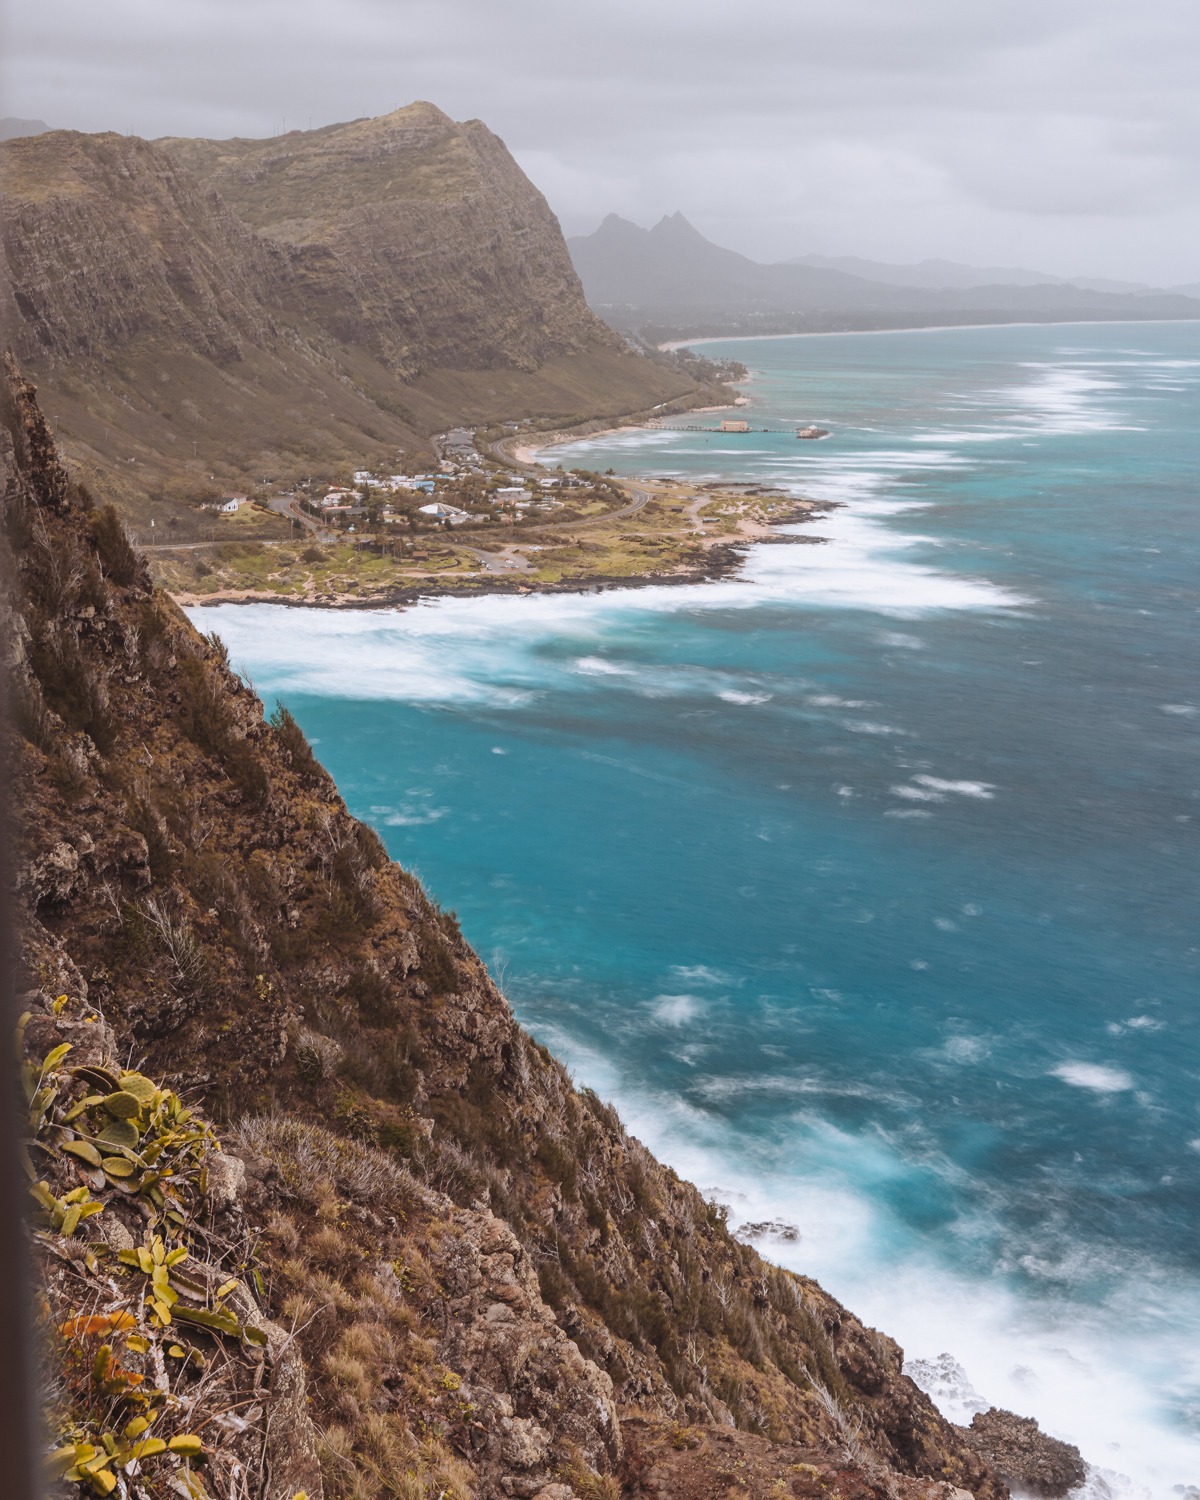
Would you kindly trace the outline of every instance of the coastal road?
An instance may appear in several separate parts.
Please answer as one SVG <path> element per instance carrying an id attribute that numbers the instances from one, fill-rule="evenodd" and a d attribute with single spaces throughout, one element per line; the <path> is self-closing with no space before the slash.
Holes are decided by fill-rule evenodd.
<path id="1" fill-rule="evenodd" d="M 323 541 L 334 541 L 333 536 L 325 531 L 311 516 L 301 510 L 295 496 L 291 494 L 280 494 L 270 498 L 268 502 L 270 509 L 290 521 L 297 522 L 314 536 Z"/>

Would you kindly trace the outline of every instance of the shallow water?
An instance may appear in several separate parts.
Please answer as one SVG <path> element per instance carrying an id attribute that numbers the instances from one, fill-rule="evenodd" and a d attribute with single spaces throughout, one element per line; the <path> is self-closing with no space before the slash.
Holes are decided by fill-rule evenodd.
<path id="1" fill-rule="evenodd" d="M 577 596 L 443 600 L 402 613 L 337 614 L 256 606 L 195 612 L 204 629 L 218 628 L 265 696 L 281 695 L 315 741 L 354 811 L 369 817 L 493 963 L 521 1019 L 621 1109 L 654 1150 L 731 1205 L 733 1220 L 794 1222 L 801 1241 L 763 1243 L 768 1254 L 809 1273 L 903 1343 L 910 1360 L 958 1362 L 916 1371 L 951 1416 L 994 1402 L 1036 1416 L 1096 1464 L 1091 1493 L 1163 1497 L 1200 1482 L 1200 1047 L 1197 1036 L 1197 626 L 1200 329 L 1193 324 L 972 330 L 726 343 L 752 370 L 749 436 L 650 431 L 556 449 L 550 461 L 698 478 L 751 477 L 845 505 L 814 527 L 826 545 L 755 547 L 735 581 Z M 821 443 L 797 442 L 795 427 L 813 420 L 833 430 Z"/>

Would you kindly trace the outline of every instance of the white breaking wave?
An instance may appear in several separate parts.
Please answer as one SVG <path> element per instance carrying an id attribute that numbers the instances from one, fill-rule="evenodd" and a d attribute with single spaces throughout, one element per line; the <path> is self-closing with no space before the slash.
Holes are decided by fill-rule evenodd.
<path id="1" fill-rule="evenodd" d="M 704 1003 L 695 996 L 687 994 L 658 995 L 652 1003 L 651 1011 L 655 1019 L 660 1023 L 674 1027 L 681 1027 L 693 1020 L 700 1014 Z"/>
<path id="2" fill-rule="evenodd" d="M 966 780 L 948 780 L 922 774 L 912 778 L 918 785 L 938 793 L 949 793 L 977 799 L 990 800 L 995 796 L 995 787 L 989 783 Z"/>
<path id="3" fill-rule="evenodd" d="M 403 610 L 335 611 L 260 604 L 195 607 L 187 612 L 200 629 L 218 631 L 235 661 L 253 659 L 255 679 L 268 691 L 365 700 L 474 705 L 500 710 L 523 710 L 548 691 L 583 685 L 590 678 L 625 677 L 639 681 L 636 690 L 649 697 L 695 691 L 709 682 L 720 695 L 755 691 L 715 674 L 611 661 L 603 647 L 655 615 L 780 606 L 857 609 L 910 618 L 945 610 L 1007 610 L 1027 603 L 1021 595 L 985 580 L 960 576 L 902 557 L 919 542 L 880 524 L 908 507 L 880 501 L 838 511 L 821 523 L 824 546 L 752 546 L 741 576 L 718 583 L 652 587 L 622 592 L 436 599 Z M 549 658 L 542 648 L 566 642 L 578 648 L 569 665 Z M 845 725 L 863 733 L 898 733 L 887 726 L 871 727 L 865 722 Z"/>
<path id="4" fill-rule="evenodd" d="M 1073 1086 L 1101 1093 L 1110 1093 L 1126 1091 L 1135 1087 L 1131 1076 L 1122 1070 L 1101 1065 L 1082 1062 L 1066 1062 L 1051 1070 L 1052 1075 Z"/>
<path id="5" fill-rule="evenodd" d="M 717 697 L 731 704 L 744 706 L 759 705 L 770 701 L 773 695 L 769 693 L 757 693 L 728 689 L 717 692 Z"/>
<path id="6" fill-rule="evenodd" d="M 859 1178 L 880 1183 L 905 1171 L 898 1151 L 881 1132 L 854 1137 L 812 1114 L 796 1113 L 778 1120 L 779 1133 L 792 1141 L 790 1170 L 782 1171 L 773 1147 L 730 1131 L 725 1121 L 673 1094 L 628 1093 L 613 1064 L 553 1026 L 541 1025 L 538 1033 L 588 1086 L 616 1103 L 628 1128 L 660 1158 L 729 1209 L 730 1226 L 777 1221 L 799 1226 L 801 1241 L 760 1243 L 768 1258 L 816 1279 L 866 1323 L 895 1336 L 906 1352 L 906 1369 L 951 1420 L 968 1422 L 973 1411 L 995 1405 L 1037 1418 L 1045 1432 L 1078 1445 L 1093 1471 L 1074 1500 L 1193 1500 L 1188 1488 L 1200 1481 L 1200 1443 L 1173 1423 L 1167 1410 L 1200 1388 L 1200 1352 L 1190 1332 L 1200 1321 L 1200 1282 L 1146 1262 L 1128 1267 L 1124 1288 L 1101 1305 L 1020 1296 L 999 1279 L 960 1273 L 937 1255 L 937 1244 L 899 1227 L 879 1200 L 851 1190 L 842 1165 L 853 1157 Z M 757 1082 L 762 1091 L 804 1092 L 805 1080 L 765 1077 Z M 1083 1285 L 1094 1277 L 1087 1255 L 1079 1255 L 1076 1276 Z M 955 1224 L 944 1232 L 955 1239 L 975 1232 L 970 1224 Z M 715 1104 L 722 1090 L 716 1081 L 700 1091 Z M 952 1062 L 970 1062 L 970 1038 L 968 1044 Z M 1168 1324 L 1160 1309 L 1174 1308 Z"/>

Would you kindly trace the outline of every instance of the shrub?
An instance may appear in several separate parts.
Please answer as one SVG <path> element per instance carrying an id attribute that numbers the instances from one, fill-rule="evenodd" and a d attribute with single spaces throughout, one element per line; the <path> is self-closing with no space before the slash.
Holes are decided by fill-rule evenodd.
<path id="1" fill-rule="evenodd" d="M 178 686 L 181 702 L 181 716 L 185 733 L 204 752 L 217 755 L 227 749 L 231 730 L 231 717 L 224 687 L 209 670 L 201 658 L 190 654 L 179 661 Z"/>
<path id="2" fill-rule="evenodd" d="M 342 1048 L 333 1039 L 317 1033 L 306 1031 L 301 1033 L 295 1044 L 294 1053 L 297 1073 L 303 1081 L 316 1085 L 334 1076 L 343 1055 Z"/>
<path id="3" fill-rule="evenodd" d="M 72 727 L 87 733 L 102 752 L 108 752 L 116 738 L 104 685 L 85 661 L 74 634 L 50 631 L 36 636 L 31 651 L 31 663 L 40 684 L 45 701 Z"/>
<path id="4" fill-rule="evenodd" d="M 316 776 L 320 774 L 321 768 L 303 731 L 293 716 L 282 703 L 278 703 L 269 721 L 281 748 L 284 752 L 292 769 L 300 776 Z"/>
<path id="5" fill-rule="evenodd" d="M 270 798 L 270 781 L 261 757 L 253 746 L 243 739 L 233 739 L 225 745 L 221 758 L 228 776 L 241 793 L 244 799 L 253 806 L 263 806 Z"/>
<path id="6" fill-rule="evenodd" d="M 129 540 L 124 524 L 112 505 L 107 505 L 93 515 L 92 522 L 92 531 L 106 575 L 115 583 L 121 586 L 128 586 L 135 581 L 138 571 L 138 558 Z"/>

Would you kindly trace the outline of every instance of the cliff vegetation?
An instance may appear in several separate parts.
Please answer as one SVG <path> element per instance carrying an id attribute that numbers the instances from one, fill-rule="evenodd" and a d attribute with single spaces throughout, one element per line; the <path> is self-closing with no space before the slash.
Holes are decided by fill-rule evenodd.
<path id="1" fill-rule="evenodd" d="M 774 1267 L 728 1233 L 722 1211 L 659 1162 L 525 1032 L 456 925 L 347 810 L 286 710 L 269 715 L 224 657 L 151 582 L 115 511 L 68 477 L 29 386 L 10 368 L 2 413 L 4 650 L 14 716 L 7 747 L 22 811 L 18 845 L 28 1154 L 47 1379 L 48 1447 L 59 1493 L 135 1496 L 404 1497 L 408 1500 L 616 1500 L 616 1496 L 899 1497 L 903 1500 L 1003 1500 L 996 1471 L 901 1372 L 902 1352 L 807 1279 Z"/>

